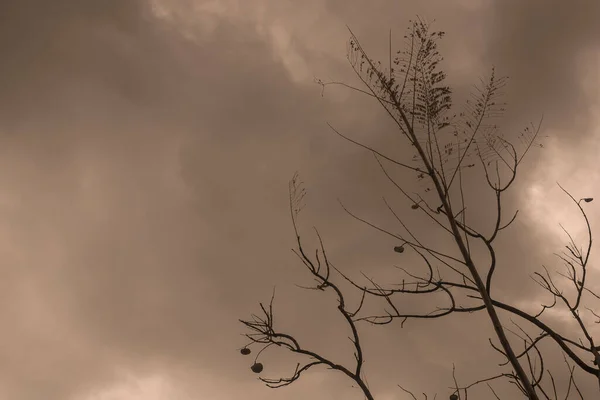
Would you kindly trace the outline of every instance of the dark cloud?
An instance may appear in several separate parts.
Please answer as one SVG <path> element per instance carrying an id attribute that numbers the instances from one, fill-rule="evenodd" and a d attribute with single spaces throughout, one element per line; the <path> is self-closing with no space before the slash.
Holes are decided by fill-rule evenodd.
<path id="1" fill-rule="evenodd" d="M 282 392 L 263 388 L 235 350 L 244 343 L 237 319 L 258 311 L 258 301 L 268 301 L 273 285 L 277 285 L 276 308 L 282 328 L 298 333 L 303 342 L 347 363 L 352 361 L 343 323 L 337 318 L 334 297 L 296 289 L 293 284 L 311 284 L 301 264 L 288 249 L 294 245 L 287 207 L 287 181 L 298 168 L 309 192 L 300 223 L 308 248 L 317 245 L 310 226 L 318 226 L 334 262 L 354 277 L 362 270 L 386 280 L 396 276 L 392 265 L 402 262 L 392 250 L 395 243 L 343 213 L 336 198 L 360 215 L 397 231 L 398 227 L 380 199 L 385 195 L 428 243 L 452 249 L 443 234 L 426 225 L 384 178 L 371 155 L 334 135 L 325 122 L 398 158 L 410 156 L 385 115 L 371 100 L 329 86 L 322 98 L 311 76 L 354 81 L 344 56 L 347 23 L 375 58 L 386 58 L 388 26 L 399 39 L 410 18 L 419 13 L 449 33 L 442 46 L 459 101 L 466 97 L 468 87 L 493 64 L 512 77 L 506 128 L 515 129 L 546 112 L 545 127 L 568 145 L 564 159 L 590 164 L 595 154 L 576 155 L 573 137 L 584 138 L 589 149 L 595 135 L 584 87 L 578 57 L 598 45 L 591 3 L 543 8 L 538 2 L 499 2 L 480 5 L 467 1 L 433 4 L 386 2 L 375 8 L 358 2 L 281 2 L 276 6 L 263 2 L 163 2 L 163 15 L 143 1 L 19 1 L 0 3 L 0 182 L 2 277 L 0 311 L 5 327 L 0 337 L 0 396 L 16 400 L 59 399 L 157 399 L 160 386 L 165 397 L 347 398 L 358 394 L 347 382 L 327 371 L 314 372 Z M 451 382 L 452 361 L 464 379 L 481 378 L 483 359 L 499 360 L 487 344 L 487 337 L 464 338 L 470 329 L 492 332 L 484 314 L 440 321 L 416 321 L 404 328 L 365 329 L 369 382 L 381 396 L 397 396 L 397 382 L 417 391 L 443 391 Z M 534 153 L 521 182 L 507 200 L 507 209 L 525 208 L 524 216 L 501 242 L 498 295 L 526 303 L 535 287 L 526 278 L 558 238 L 531 210 L 530 188 L 566 171 L 563 165 L 545 174 L 536 166 L 558 150 L 550 141 L 547 153 Z M 487 198 L 474 175 L 468 178 L 466 196 L 477 199 L 470 210 L 473 223 L 488 226 Z M 293 369 L 293 359 L 273 352 L 265 365 L 270 377 Z M 402 308 L 427 309 L 443 299 L 403 299 Z M 410 176 L 400 175 L 411 189 L 422 190 Z"/>
<path id="2" fill-rule="evenodd" d="M 591 99 L 585 94 L 588 86 L 598 86 L 596 81 L 582 81 L 582 74 L 594 73 L 597 79 L 598 59 L 589 55 L 597 52 L 600 29 L 595 17 L 600 11 L 600 3 L 584 1 L 565 2 L 557 1 L 495 1 L 487 11 L 487 19 L 490 25 L 485 48 L 485 57 L 496 64 L 503 73 L 511 77 L 511 109 L 521 117 L 528 113 L 537 121 L 543 112 L 545 116 L 545 126 L 570 132 L 561 139 L 567 147 L 576 148 L 593 128 L 589 116 Z"/>

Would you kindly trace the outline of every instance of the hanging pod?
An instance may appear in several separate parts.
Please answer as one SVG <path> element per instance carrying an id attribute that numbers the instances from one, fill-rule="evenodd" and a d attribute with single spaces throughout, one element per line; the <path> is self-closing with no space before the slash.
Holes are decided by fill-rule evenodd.
<path id="1" fill-rule="evenodd" d="M 263 370 L 263 366 L 262 363 L 255 363 L 251 366 L 251 370 L 255 373 L 259 373 Z"/>
<path id="2" fill-rule="evenodd" d="M 249 348 L 245 347 L 241 349 L 240 352 L 243 355 L 247 355 L 251 354 L 251 350 Z"/>

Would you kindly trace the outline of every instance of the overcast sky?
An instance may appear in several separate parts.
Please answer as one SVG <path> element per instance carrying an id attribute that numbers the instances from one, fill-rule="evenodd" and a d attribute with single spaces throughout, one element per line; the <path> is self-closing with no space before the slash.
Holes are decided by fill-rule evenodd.
<path id="1" fill-rule="evenodd" d="M 362 395 L 340 374 L 317 367 L 289 388 L 268 390 L 249 369 L 252 360 L 239 355 L 245 332 L 238 320 L 258 311 L 258 301 L 267 302 L 276 285 L 275 310 L 280 328 L 296 335 L 302 342 L 340 362 L 352 363 L 351 347 L 333 296 L 294 288 L 312 281 L 292 252 L 294 238 L 288 211 L 287 182 L 298 169 L 309 193 L 299 223 L 309 249 L 316 245 L 310 227 L 318 226 L 334 264 L 356 278 L 360 271 L 388 279 L 396 276 L 392 265 L 400 262 L 392 240 L 346 215 L 337 202 L 338 197 L 355 213 L 398 231 L 380 198 L 385 195 L 429 245 L 450 248 L 446 237 L 412 210 L 390 185 L 369 153 L 339 138 L 326 125 L 327 121 L 347 135 L 400 157 L 408 155 L 389 120 L 375 101 L 343 87 L 327 87 L 323 97 L 312 76 L 360 85 L 346 59 L 347 24 L 374 59 L 386 60 L 389 28 L 397 50 L 410 19 L 419 14 L 447 33 L 440 45 L 449 82 L 455 89 L 457 102 L 466 98 L 472 85 L 495 65 L 500 75 L 510 75 L 502 129 L 509 136 L 543 117 L 544 148 L 532 151 L 504 205 L 509 210 L 521 209 L 517 223 L 501 237 L 497 297 L 529 309 L 547 300 L 526 276 L 544 265 L 562 267 L 550 254 L 565 244 L 559 221 L 584 241 L 582 219 L 554 182 L 558 181 L 576 197 L 600 197 L 597 158 L 600 151 L 600 2 L 548 0 L 445 1 L 357 0 L 6 0 L 0 2 L 0 268 L 0 399 L 22 400 L 295 399 L 362 399 Z M 484 313 L 443 319 L 363 328 L 367 381 L 378 399 L 408 399 L 395 385 L 447 399 L 454 361 L 461 385 L 486 377 L 502 360 L 487 344 L 493 334 Z M 492 199 L 473 178 L 466 188 L 477 223 L 489 232 L 486 201 Z M 297 359 L 274 350 L 264 355 L 264 377 L 277 377 L 292 373 Z M 435 306 L 437 299 L 411 299 L 401 301 L 405 311 Z M 568 333 L 574 321 L 556 312 L 548 320 Z M 549 346 L 548 362 L 565 372 L 557 347 Z M 600 226 L 596 202 L 586 205 L 593 228 Z M 579 384 L 593 393 L 598 384 L 581 374 Z M 593 270 L 592 286 L 600 287 L 599 275 Z"/>

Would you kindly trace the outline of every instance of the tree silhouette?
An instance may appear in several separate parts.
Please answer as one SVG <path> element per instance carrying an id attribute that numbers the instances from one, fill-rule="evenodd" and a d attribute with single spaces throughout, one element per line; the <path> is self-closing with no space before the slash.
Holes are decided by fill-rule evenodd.
<path id="1" fill-rule="evenodd" d="M 303 347 L 293 335 L 277 331 L 273 319 L 273 296 L 268 307 L 260 304 L 262 316 L 253 315 L 251 320 L 239 320 L 251 331 L 245 335 L 251 342 L 241 350 L 243 355 L 250 354 L 249 345 L 263 346 L 254 359 L 253 372 L 262 372 L 262 365 L 256 367 L 261 352 L 274 345 L 308 357 L 310 362 L 298 364 L 291 377 L 272 379 L 259 377 L 272 388 L 287 386 L 298 379 L 304 371 L 321 364 L 343 373 L 360 387 L 367 399 L 374 398 L 362 375 L 364 358 L 357 324 L 362 321 L 377 325 L 385 325 L 398 320 L 403 324 L 410 319 L 437 319 L 459 313 L 485 311 L 492 325 L 499 345 L 490 340 L 490 345 L 507 359 L 497 375 L 460 387 L 456 381 L 450 399 L 467 399 L 469 388 L 486 383 L 496 398 L 500 398 L 489 383 L 495 380 L 506 379 L 517 387 L 526 399 L 559 398 L 552 373 L 544 367 L 544 357 L 538 345 L 544 340 L 552 340 L 563 355 L 569 375 L 564 399 L 574 395 L 583 398 L 574 377 L 576 370 L 592 375 L 600 383 L 600 350 L 579 311 L 583 307 L 600 320 L 600 316 L 591 308 L 583 306 L 584 300 L 600 300 L 599 296 L 586 285 L 592 238 L 591 228 L 582 203 L 592 202 L 592 198 L 577 199 L 559 185 L 580 212 L 587 227 L 588 239 L 585 249 L 579 248 L 566 230 L 569 242 L 557 257 L 565 264 L 566 272 L 557 272 L 567 283 L 568 294 L 544 266 L 544 273 L 535 272 L 533 279 L 554 298 L 552 304 L 542 306 L 538 314 L 531 314 L 512 304 L 496 299 L 491 292 L 498 261 L 493 241 L 516 220 L 518 210 L 507 220 L 502 204 L 502 197 L 515 180 L 520 163 L 532 147 L 543 147 L 537 142 L 541 125 L 528 127 L 519 135 L 525 150 L 521 152 L 488 121 L 503 115 L 505 104 L 498 101 L 507 79 L 497 77 L 493 68 L 489 79 L 478 86 L 460 114 L 448 115 L 452 107 L 452 91 L 444 83 L 445 73 L 437 68 L 442 59 L 437 50 L 437 42 L 445 32 L 431 32 L 428 24 L 419 18 L 412 21 L 405 37 L 407 46 L 392 59 L 391 49 L 388 69 L 369 58 L 357 38 L 349 28 L 348 60 L 367 91 L 341 82 L 315 81 L 324 89 L 329 85 L 341 85 L 373 97 L 385 110 L 414 151 L 411 161 L 396 160 L 371 147 L 347 137 L 329 125 L 340 137 L 371 152 L 386 178 L 411 203 L 411 209 L 421 213 L 449 235 L 461 256 L 456 257 L 426 246 L 415 236 L 388 202 L 384 200 L 387 207 L 407 234 L 393 233 L 354 214 L 341 204 L 348 215 L 399 241 L 393 250 L 400 255 L 412 251 L 423 260 L 424 274 L 417 275 L 402 268 L 407 278 L 386 287 L 365 276 L 369 283 L 361 284 L 330 263 L 320 233 L 315 229 L 320 245 L 311 258 L 303 247 L 296 222 L 306 192 L 296 173 L 290 182 L 290 212 L 297 243 L 294 251 L 317 283 L 309 289 L 333 291 L 338 299 L 337 308 L 349 327 L 354 348 L 354 365 L 344 366 Z M 494 222 L 490 234 L 485 234 L 469 226 L 463 184 L 463 170 L 481 166 L 487 186 L 495 196 Z M 401 311 L 396 305 L 397 297 L 404 295 L 432 296 L 438 293 L 446 295 L 447 304 L 428 313 L 409 313 Z M 562 305 L 574 319 L 585 341 L 567 337 L 541 318 L 545 310 Z M 390 166 L 411 171 L 419 181 L 426 181 L 430 186 L 422 193 L 410 194 L 388 173 Z M 520 334 L 503 325 L 498 315 L 499 309 L 540 332 L 534 338 L 516 323 Z M 336 278 L 347 282 L 362 295 L 360 302 L 354 309 L 348 305 Z M 363 315 L 361 311 L 366 298 L 380 299 L 387 309 L 376 315 Z M 474 240 L 484 245 L 490 260 L 488 265 L 476 265 L 471 250 Z M 521 350 L 508 339 L 507 332 L 513 333 L 524 344 Z M 413 393 L 400 386 L 402 390 L 416 399 Z M 477 304 L 465 304 L 464 297 Z"/>

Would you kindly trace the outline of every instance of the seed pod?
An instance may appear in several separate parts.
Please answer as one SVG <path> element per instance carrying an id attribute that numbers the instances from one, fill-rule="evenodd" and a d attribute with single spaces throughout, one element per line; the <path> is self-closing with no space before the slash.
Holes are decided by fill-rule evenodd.
<path id="1" fill-rule="evenodd" d="M 395 246 L 394 249 L 395 252 L 399 253 L 403 253 L 404 251 L 404 247 L 402 246 Z"/>
<path id="2" fill-rule="evenodd" d="M 593 201 L 593 198 L 585 198 L 583 199 L 584 201 L 589 203 L 589 202 Z"/>
<path id="3" fill-rule="evenodd" d="M 251 350 L 249 348 L 245 347 L 241 349 L 240 352 L 243 355 L 247 355 L 251 354 Z"/>
<path id="4" fill-rule="evenodd" d="M 450 400 L 458 400 L 458 395 L 454 394 L 450 395 Z"/>
<path id="5" fill-rule="evenodd" d="M 262 363 L 256 363 L 251 366 L 251 370 L 255 373 L 259 373 L 263 370 L 263 366 Z"/>
<path id="6" fill-rule="evenodd" d="M 415 210 L 419 208 L 419 205 L 415 203 L 416 204 L 411 205 L 411 207 L 414 211 Z"/>

